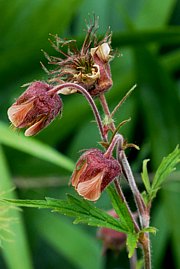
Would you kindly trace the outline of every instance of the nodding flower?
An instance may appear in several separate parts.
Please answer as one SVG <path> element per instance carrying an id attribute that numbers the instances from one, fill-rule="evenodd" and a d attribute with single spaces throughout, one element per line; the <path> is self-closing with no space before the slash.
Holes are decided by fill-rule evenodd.
<path id="1" fill-rule="evenodd" d="M 97 96 L 106 91 L 112 86 L 112 81 L 110 67 L 109 63 L 112 58 L 110 45 L 111 43 L 111 33 L 107 33 L 101 41 L 97 42 L 96 32 L 98 28 L 98 22 L 96 17 L 94 20 L 88 27 L 86 36 L 80 50 L 79 51 L 76 45 L 76 40 L 71 40 L 67 41 L 62 39 L 56 35 L 54 37 L 56 41 L 51 41 L 53 48 L 59 52 L 61 56 L 54 57 L 44 53 L 50 64 L 57 67 L 54 69 L 48 70 L 43 66 L 46 72 L 49 74 L 51 82 L 59 84 L 67 82 L 70 82 L 78 84 L 85 88 L 93 97 Z M 60 48 L 67 47 L 67 52 L 65 52 Z"/>
<path id="2" fill-rule="evenodd" d="M 8 110 L 8 117 L 14 127 L 19 128 L 26 128 L 25 135 L 28 136 L 36 135 L 38 133 L 53 121 L 56 116 L 62 112 L 62 101 L 58 94 L 51 92 L 52 86 L 44 82 L 37 81 L 30 84 L 30 85 L 27 89 L 16 101 Z"/>
<path id="3" fill-rule="evenodd" d="M 112 157 L 106 157 L 100 150 L 96 149 L 90 149 L 85 152 L 79 159 L 76 165 L 75 171 L 73 173 L 71 179 L 72 186 L 74 186 L 79 195 L 83 196 L 85 199 L 89 200 L 94 201 L 98 200 L 102 192 L 108 185 L 111 182 L 118 176 L 121 174 L 121 168 L 119 163 Z"/>

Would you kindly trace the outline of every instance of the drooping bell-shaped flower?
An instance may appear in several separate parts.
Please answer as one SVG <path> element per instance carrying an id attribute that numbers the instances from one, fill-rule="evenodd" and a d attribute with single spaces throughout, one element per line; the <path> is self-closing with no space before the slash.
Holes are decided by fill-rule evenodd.
<path id="1" fill-rule="evenodd" d="M 26 128 L 25 135 L 30 136 L 37 134 L 39 132 L 52 122 L 57 115 L 62 112 L 62 101 L 58 94 L 50 91 L 53 88 L 49 84 L 39 81 L 31 83 L 27 89 L 16 101 L 8 110 L 8 115 L 9 119 L 16 128 Z"/>
<path id="2" fill-rule="evenodd" d="M 112 182 L 115 178 L 121 174 L 121 168 L 119 163 L 112 157 L 107 158 L 100 150 L 96 149 L 90 149 L 83 154 L 79 159 L 76 165 L 76 167 L 71 179 L 72 186 L 74 186 L 79 195 L 83 196 L 85 199 L 89 200 L 94 201 L 98 200 L 102 192 L 110 182 Z"/>

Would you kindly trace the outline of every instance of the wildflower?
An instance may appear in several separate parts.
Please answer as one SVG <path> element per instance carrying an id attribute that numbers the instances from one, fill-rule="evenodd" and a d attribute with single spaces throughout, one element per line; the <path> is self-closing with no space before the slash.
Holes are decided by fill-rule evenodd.
<path id="1" fill-rule="evenodd" d="M 31 136 L 36 134 L 52 122 L 57 115 L 62 112 L 62 103 L 61 99 L 57 94 L 50 91 L 53 88 L 48 84 L 40 81 L 36 81 L 31 84 L 27 89 L 16 101 L 8 110 L 8 116 L 13 125 L 18 128 L 28 128 L 25 132 L 25 136 Z"/>
<path id="2" fill-rule="evenodd" d="M 97 42 L 96 33 L 98 26 L 97 20 L 95 18 L 93 23 L 88 27 L 88 31 L 80 51 L 77 49 L 75 40 L 71 40 L 67 41 L 63 40 L 56 35 L 55 38 L 55 42 L 51 41 L 52 45 L 62 56 L 58 57 L 49 56 L 46 52 L 45 55 L 49 62 L 49 64 L 57 66 L 56 70 L 47 71 L 49 70 L 45 69 L 51 77 L 51 81 L 59 84 L 67 82 L 70 82 L 78 84 L 85 88 L 93 97 L 98 95 L 108 90 L 112 85 L 112 81 L 110 67 L 109 62 L 112 58 L 110 45 L 111 41 L 111 35 L 106 34 L 106 36 L 99 42 Z M 61 48 L 65 46 L 68 46 L 67 52 L 62 51 Z"/>
<path id="3" fill-rule="evenodd" d="M 105 253 L 107 249 L 111 249 L 117 251 L 121 250 L 125 245 L 126 239 L 126 234 L 121 232 L 116 231 L 112 229 L 106 228 L 102 227 L 104 228 L 99 228 L 97 232 L 97 237 L 103 241 L 103 253 Z M 114 210 L 113 209 L 109 211 L 108 210 L 108 214 L 116 218 L 118 218 L 118 216 Z"/>
<path id="4" fill-rule="evenodd" d="M 100 150 L 96 149 L 90 149 L 83 154 L 78 161 L 74 172 L 71 179 L 72 184 L 75 188 L 79 195 L 83 196 L 87 200 L 95 201 L 100 198 L 101 193 L 111 181 L 121 173 L 121 168 L 118 162 L 112 157 L 106 158 Z"/>

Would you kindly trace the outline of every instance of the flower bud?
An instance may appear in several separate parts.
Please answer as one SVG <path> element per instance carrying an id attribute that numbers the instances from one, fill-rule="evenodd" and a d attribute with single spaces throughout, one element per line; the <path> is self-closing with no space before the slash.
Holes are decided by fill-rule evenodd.
<path id="1" fill-rule="evenodd" d="M 48 84 L 40 81 L 36 81 L 31 84 L 28 88 L 16 101 L 8 110 L 8 116 L 13 125 L 18 128 L 28 128 L 25 132 L 25 136 L 31 136 L 36 134 L 52 122 L 57 115 L 62 111 L 62 102 L 60 97 L 55 93 L 48 92 L 51 90 L 51 86 Z"/>
<path id="2" fill-rule="evenodd" d="M 106 187 L 114 179 L 121 174 L 121 168 L 119 163 L 113 157 L 107 158 L 104 155 L 100 150 L 96 149 L 90 149 L 83 154 L 77 162 L 76 167 L 71 179 L 72 186 L 74 186 L 79 195 L 83 196 L 87 200 L 95 201 L 99 199 L 101 193 Z"/>
<path id="3" fill-rule="evenodd" d="M 97 237 L 103 241 L 103 247 L 104 251 L 102 252 L 106 252 L 107 249 L 111 249 L 117 251 L 121 250 L 125 245 L 126 239 L 126 234 L 121 232 L 116 231 L 112 229 L 106 228 L 99 228 L 97 232 Z M 118 216 L 114 210 L 113 209 L 107 212 L 107 213 L 112 216 L 116 218 L 118 218 Z"/>

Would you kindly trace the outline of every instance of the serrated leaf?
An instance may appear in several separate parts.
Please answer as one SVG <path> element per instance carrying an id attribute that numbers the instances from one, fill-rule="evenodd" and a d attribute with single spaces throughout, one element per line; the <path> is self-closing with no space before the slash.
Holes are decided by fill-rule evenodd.
<path id="1" fill-rule="evenodd" d="M 177 146 L 173 152 L 171 153 L 166 157 L 164 157 L 155 174 L 152 185 L 150 194 L 150 198 L 152 201 L 155 197 L 162 184 L 170 173 L 172 173 L 175 169 L 176 171 L 176 166 L 180 161 L 180 150 L 178 146 Z"/>
<path id="2" fill-rule="evenodd" d="M 150 227 L 143 228 L 140 232 L 147 233 L 145 232 L 156 234 L 157 230 L 155 227 L 148 226 Z"/>
<path id="3" fill-rule="evenodd" d="M 137 247 L 137 246 L 139 235 L 134 233 L 135 234 L 128 234 L 127 237 L 126 243 L 128 250 L 129 254 L 128 252 L 128 257 L 131 258 L 133 256 L 134 252 Z"/>
<path id="4" fill-rule="evenodd" d="M 110 196 L 113 207 L 118 215 L 119 216 L 121 225 L 131 233 L 135 232 L 134 231 L 134 225 L 132 220 L 130 216 L 127 208 L 125 204 L 122 200 L 120 196 L 117 193 L 115 189 L 111 186 L 110 185 L 107 189 L 109 196 Z"/>
<path id="5" fill-rule="evenodd" d="M 149 161 L 149 159 L 145 159 L 143 162 L 143 169 L 141 175 L 142 179 L 146 189 L 147 193 L 149 193 L 151 189 L 150 182 L 147 169 L 147 164 Z"/>
<path id="6" fill-rule="evenodd" d="M 75 223 L 85 223 L 92 226 L 109 228 L 117 231 L 125 233 L 129 233 L 130 231 L 123 226 L 119 220 L 111 216 L 102 210 L 96 207 L 92 204 L 85 200 L 81 198 L 77 198 L 71 195 L 68 195 L 68 199 L 66 200 L 61 200 L 57 199 L 47 198 L 44 200 L 31 200 L 5 199 L 1 199 L 1 203 L 2 202 L 13 204 L 17 206 L 27 207 L 40 208 L 38 209 L 44 208 L 48 208 L 52 210 L 53 211 L 75 218 L 74 224 Z"/>

